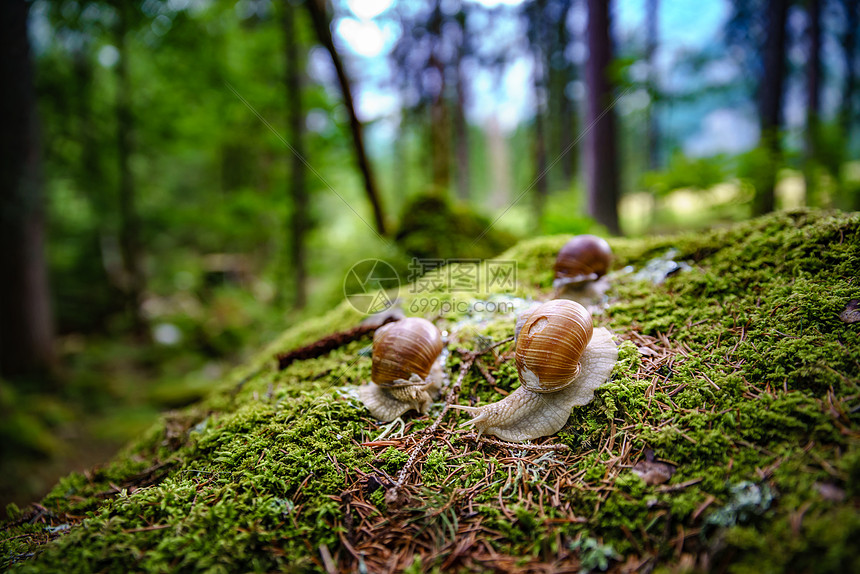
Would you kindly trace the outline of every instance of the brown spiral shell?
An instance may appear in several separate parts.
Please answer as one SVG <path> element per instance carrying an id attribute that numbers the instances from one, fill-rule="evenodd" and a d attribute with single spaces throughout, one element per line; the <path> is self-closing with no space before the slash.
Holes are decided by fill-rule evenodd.
<path id="1" fill-rule="evenodd" d="M 406 318 L 380 327 L 375 333 L 373 344 L 371 378 L 373 382 L 382 387 L 404 386 L 414 373 L 423 380 L 427 377 L 433 364 L 443 348 L 440 330 L 428 320 L 421 318 Z"/>
<path id="2" fill-rule="evenodd" d="M 572 281 L 578 281 L 595 280 L 607 273 L 612 261 L 612 252 L 610 247 L 604 239 L 593 235 L 580 235 L 573 238 L 564 245 L 559 252 L 554 267 L 556 279 L 568 279 Z"/>
<path id="3" fill-rule="evenodd" d="M 531 312 L 520 330 L 516 345 L 515 358 L 516 367 L 523 386 L 532 391 L 540 393 L 555 392 L 568 386 L 579 374 L 581 356 L 592 336 L 593 326 L 590 313 L 580 304 L 569 300 L 558 299 L 549 301 L 537 307 Z"/>

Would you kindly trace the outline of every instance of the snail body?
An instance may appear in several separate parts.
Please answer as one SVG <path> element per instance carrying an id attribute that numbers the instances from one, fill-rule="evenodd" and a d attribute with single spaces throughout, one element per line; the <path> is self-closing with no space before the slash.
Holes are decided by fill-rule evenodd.
<path id="1" fill-rule="evenodd" d="M 371 376 L 371 383 L 359 387 L 359 398 L 375 418 L 390 422 L 409 410 L 416 410 L 421 413 L 426 412 L 432 401 L 432 393 L 438 389 L 442 378 L 442 369 L 437 360 L 443 347 L 441 332 L 430 322 L 421 318 L 406 318 L 383 326 L 375 332 L 373 344 Z"/>
<path id="2" fill-rule="evenodd" d="M 553 300 L 539 306 L 528 314 L 518 334 L 516 349 L 516 365 L 522 385 L 502 400 L 481 407 L 451 406 L 474 415 L 465 425 L 473 425 L 479 434 L 490 434 L 508 441 L 519 442 L 553 434 L 561 430 L 569 417 L 571 408 L 586 404 L 593 399 L 595 389 L 607 380 L 617 359 L 617 349 L 609 331 L 604 328 L 593 329 L 590 315 L 580 304 L 565 300 Z"/>

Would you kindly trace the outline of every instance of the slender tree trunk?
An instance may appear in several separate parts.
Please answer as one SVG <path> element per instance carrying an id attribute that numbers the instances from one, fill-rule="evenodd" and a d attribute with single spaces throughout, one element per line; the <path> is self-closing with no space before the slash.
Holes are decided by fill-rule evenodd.
<path id="1" fill-rule="evenodd" d="M 463 61 L 466 31 L 465 22 L 460 22 L 461 41 L 458 52 L 456 65 L 457 83 L 457 99 L 455 109 L 455 119 L 457 191 L 458 195 L 463 201 L 468 201 L 470 196 L 470 167 L 468 127 L 465 111 L 467 94 L 466 93 L 466 80 L 463 69 Z"/>
<path id="2" fill-rule="evenodd" d="M 574 144 L 578 125 L 577 118 L 572 101 L 565 91 L 562 91 L 560 101 L 559 122 L 560 128 L 558 131 L 558 147 L 561 154 L 564 154 L 560 161 L 562 170 L 562 180 L 565 186 L 569 186 L 573 181 L 577 168 L 578 146 Z"/>
<path id="3" fill-rule="evenodd" d="M 787 0 L 769 0 L 767 7 L 767 34 L 764 55 L 764 74 L 760 88 L 760 120 L 762 145 L 769 155 L 766 170 L 756 188 L 753 203 L 753 215 L 760 215 L 773 211 L 775 204 L 775 190 L 777 170 L 780 159 L 780 147 L 779 134 L 781 126 L 783 94 L 785 77 L 786 35 L 785 27 L 787 14 Z"/>
<path id="4" fill-rule="evenodd" d="M 302 102 L 302 73 L 299 42 L 295 21 L 295 7 L 285 0 L 282 4 L 282 25 L 284 37 L 285 59 L 285 81 L 287 112 L 293 153 L 289 155 L 290 173 L 289 194 L 292 206 L 290 221 L 288 226 L 290 250 L 290 269 L 294 282 L 294 304 L 296 308 L 303 308 L 307 303 L 306 238 L 309 221 L 305 166 L 302 160 L 305 154 L 304 138 L 304 114 Z"/>
<path id="5" fill-rule="evenodd" d="M 648 158 L 649 169 L 654 170 L 659 169 L 659 127 L 657 119 L 657 78 L 656 51 L 658 43 L 658 28 L 659 0 L 647 0 L 646 11 L 646 33 L 647 37 L 646 52 L 646 57 L 648 64 L 648 92 L 650 102 L 646 111 L 646 119 Z"/>
<path id="6" fill-rule="evenodd" d="M 436 72 L 438 84 L 431 87 L 429 111 L 430 115 L 429 134 L 430 139 L 431 177 L 434 192 L 446 195 L 451 181 L 451 140 L 449 109 L 445 98 L 446 86 L 446 63 L 442 57 L 442 39 L 443 17 L 440 0 L 436 0 L 427 26 L 428 36 L 430 43 L 430 55 L 427 68 Z"/>
<path id="7" fill-rule="evenodd" d="M 365 148 L 361 124 L 356 113 L 350 85 L 344 66 L 334 46 L 330 26 L 329 18 L 326 11 L 325 0 L 306 0 L 305 5 L 308 9 L 318 39 L 329 53 L 336 71 L 344 102 L 348 112 L 356 157 L 356 161 L 363 177 L 365 190 L 373 211 L 376 228 L 380 235 L 385 235 L 387 231 L 381 197 L 378 192 L 372 168 Z"/>
<path id="8" fill-rule="evenodd" d="M 53 364 L 53 330 L 45 253 L 45 224 L 40 141 L 32 65 L 27 29 L 28 3 L 24 0 L 4 0 L 0 6 L 0 75 L 6 83 L 0 93 L 0 182 L 0 269 L 3 275 L 0 285 L 0 376 L 10 379 L 48 374 Z"/>
<path id="9" fill-rule="evenodd" d="M 446 195 L 450 183 L 451 167 L 451 148 L 450 144 L 451 140 L 449 128 L 449 111 L 443 95 L 445 87 L 444 76 L 444 67 L 434 55 L 430 61 L 430 67 L 437 70 L 441 84 L 438 91 L 433 97 L 429 107 L 430 119 L 429 130 L 430 134 L 431 180 L 435 191 Z"/>
<path id="10" fill-rule="evenodd" d="M 75 87 L 77 107 L 75 112 L 80 121 L 80 129 L 77 135 L 81 138 L 82 149 L 81 166 L 81 182 L 86 178 L 86 187 L 90 194 L 90 200 L 100 218 L 109 210 L 105 204 L 103 180 L 100 157 L 98 151 L 98 139 L 94 123 L 92 98 L 94 85 L 93 78 L 93 67 L 90 56 L 83 49 L 74 53 L 73 66 L 76 82 Z"/>
<path id="11" fill-rule="evenodd" d="M 82 188 L 87 190 L 89 200 L 97 217 L 94 233 L 99 236 L 106 231 L 105 220 L 115 211 L 115 205 L 106 190 L 110 189 L 105 180 L 104 166 L 100 152 L 100 145 L 104 145 L 100 139 L 94 112 L 94 94 L 95 90 L 93 60 L 86 49 L 80 49 L 74 53 L 72 65 L 75 77 L 75 101 L 77 105 L 74 112 L 78 119 L 79 128 L 76 133 L 81 145 L 81 158 L 78 179 Z M 117 277 L 123 276 L 121 271 Z M 116 285 L 121 285 L 121 281 Z"/>
<path id="12" fill-rule="evenodd" d="M 398 195 L 404 196 L 408 195 L 410 174 L 409 163 L 410 158 L 408 142 L 409 133 L 408 130 L 410 115 L 410 110 L 405 106 L 401 108 L 397 135 L 394 145 L 395 166 L 392 172 L 394 179 L 392 183 L 392 189 L 399 190 Z"/>
<path id="13" fill-rule="evenodd" d="M 547 10 L 543 2 L 538 2 L 542 6 L 543 16 L 539 23 L 542 37 L 541 46 L 542 58 L 540 64 L 543 74 L 543 91 L 545 102 L 543 124 L 545 157 L 545 162 L 549 163 L 549 158 L 558 159 L 563 148 L 558 147 L 561 141 L 560 133 L 563 129 L 562 122 L 563 71 L 559 65 L 558 59 L 562 51 L 561 44 L 562 20 L 555 12 L 561 7 L 555 7 L 551 10 Z M 560 174 L 562 170 L 561 162 L 556 162 L 547 175 L 549 189 L 555 189 L 561 179 Z"/>
<path id="14" fill-rule="evenodd" d="M 853 102 L 855 94 L 857 75 L 857 65 L 856 58 L 858 29 L 860 29 L 860 0 L 844 0 L 844 6 L 846 13 L 846 31 L 843 41 L 843 50 L 846 72 L 843 85 L 841 106 L 839 114 L 843 145 L 847 148 L 852 138 L 852 130 L 855 120 Z M 844 182 L 840 186 L 841 206 L 848 210 L 860 210 L 860 194 L 856 193 L 847 198 Z"/>
<path id="15" fill-rule="evenodd" d="M 535 81 L 535 91 L 538 101 L 535 111 L 535 126 L 533 146 L 534 154 L 535 184 L 535 197 L 534 201 L 535 211 L 535 221 L 536 227 L 540 227 L 548 194 L 548 183 L 545 121 L 545 112 L 543 106 L 539 101 L 541 92 L 540 81 L 536 76 Z"/>
<path id="16" fill-rule="evenodd" d="M 851 130 L 854 120 L 853 100 L 855 93 L 857 74 L 856 56 L 858 31 L 860 27 L 860 0 L 845 0 L 844 4 L 846 12 L 846 31 L 843 41 L 843 50 L 846 72 L 843 85 L 840 115 L 840 122 L 845 135 L 845 142 L 850 141 Z"/>
<path id="17" fill-rule="evenodd" d="M 535 125 L 533 146 L 535 177 L 535 196 L 534 200 L 535 216 L 535 226 L 540 230 L 544 209 L 549 191 L 549 176 L 547 168 L 546 129 L 545 124 L 548 106 L 549 70 L 550 50 L 546 18 L 546 0 L 537 0 L 538 16 L 536 20 L 536 36 L 533 48 L 534 56 L 533 88 L 535 100 Z"/>
<path id="18" fill-rule="evenodd" d="M 586 168 L 589 214 L 614 234 L 620 233 L 617 206 L 619 195 L 619 180 L 615 126 L 615 114 L 611 99 L 613 86 L 608 75 L 608 68 L 612 59 L 609 0 L 588 0 L 588 24 L 587 28 L 589 55 L 586 67 L 587 95 L 587 125 L 589 130 L 586 139 Z"/>
<path id="19" fill-rule="evenodd" d="M 123 262 L 126 304 L 135 329 L 139 334 L 143 332 L 144 321 L 140 311 L 145 284 L 145 280 L 141 266 L 140 224 L 136 208 L 136 190 L 130 162 L 134 149 L 134 120 L 132 111 L 129 69 L 129 51 L 127 46 L 129 6 L 122 2 L 116 4 L 118 15 L 116 33 L 116 39 L 119 55 L 117 66 L 117 98 L 116 105 L 117 127 L 117 144 L 119 179 L 120 227 L 120 249 Z"/>
<path id="20" fill-rule="evenodd" d="M 496 114 L 494 113 L 487 121 L 485 133 L 491 184 L 490 205 L 492 209 L 505 209 L 510 205 L 511 197 L 511 163 L 509 158 L 507 138 L 502 131 Z"/>
<path id="21" fill-rule="evenodd" d="M 818 203 L 816 189 L 817 148 L 819 136 L 820 114 L 821 28 L 821 5 L 820 0 L 808 0 L 808 58 L 806 66 L 807 97 L 806 130 L 804 136 L 804 175 L 807 205 L 812 205 Z"/>
<path id="22" fill-rule="evenodd" d="M 573 2 L 568 0 L 564 6 L 559 20 L 557 24 L 558 49 L 564 59 L 564 64 L 558 72 L 556 99 L 559 103 L 557 138 L 558 153 L 560 158 L 562 180 L 565 186 L 570 186 L 577 168 L 578 146 L 572 145 L 575 140 L 577 128 L 577 118 L 571 98 L 568 92 L 568 87 L 576 78 L 576 68 L 570 60 L 566 57 L 565 52 L 570 43 L 571 38 L 567 25 L 567 21 Z"/>

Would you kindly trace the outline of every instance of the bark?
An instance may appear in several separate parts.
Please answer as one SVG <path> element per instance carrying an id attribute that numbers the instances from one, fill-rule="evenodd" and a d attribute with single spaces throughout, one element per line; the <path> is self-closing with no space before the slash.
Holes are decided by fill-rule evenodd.
<path id="1" fill-rule="evenodd" d="M 646 120 L 648 155 L 648 161 L 649 169 L 654 170 L 659 169 L 659 126 L 657 120 L 657 86 L 656 51 L 658 43 L 658 28 L 659 0 L 647 0 L 646 11 L 646 57 L 649 69 L 648 90 L 650 102 L 646 112 L 647 116 Z"/>
<path id="2" fill-rule="evenodd" d="M 561 128 L 558 135 L 558 145 L 560 153 L 564 154 L 560 161 L 562 170 L 562 174 L 564 185 L 569 187 L 573 181 L 577 170 L 578 147 L 575 143 L 575 135 L 578 129 L 578 122 L 573 103 L 567 95 L 566 91 L 561 94 L 559 115 Z"/>
<path id="3" fill-rule="evenodd" d="M 54 364 L 53 330 L 45 253 L 45 225 L 41 151 L 33 72 L 27 29 L 28 3 L 24 0 L 7 0 L 0 3 L 0 75 L 5 80 L 0 94 L 0 171 L 0 266 L 3 276 L 0 286 L 0 376 L 9 379 L 47 374 Z"/>
<path id="4" fill-rule="evenodd" d="M 821 84 L 820 80 L 821 62 L 820 56 L 821 48 L 821 0 L 808 0 L 808 57 L 806 67 L 807 106 L 806 123 L 806 130 L 804 136 L 804 175 L 807 204 L 814 204 L 816 200 L 815 174 L 817 161 L 817 146 L 819 135 L 820 100 Z"/>
<path id="5" fill-rule="evenodd" d="M 439 1 L 437 0 L 429 22 L 427 28 L 431 41 L 431 52 L 428 64 L 429 69 L 435 70 L 439 82 L 438 86 L 434 86 L 436 92 L 431 94 L 429 131 L 431 164 L 431 180 L 435 192 L 446 194 L 450 182 L 451 170 L 450 128 L 449 111 L 445 100 L 446 82 L 446 65 L 441 56 L 442 32 L 442 22 L 443 18 Z"/>
<path id="6" fill-rule="evenodd" d="M 75 112 L 79 119 L 81 144 L 82 150 L 80 178 L 90 192 L 89 197 L 97 212 L 101 216 L 107 212 L 104 196 L 102 165 L 100 159 L 98 147 L 98 138 L 94 123 L 93 104 L 94 82 L 92 61 L 88 54 L 82 50 L 74 53 L 73 66 L 76 83 L 75 88 L 77 105 Z"/>
<path id="7" fill-rule="evenodd" d="M 409 165 L 410 157 L 408 144 L 410 112 L 408 108 L 405 106 L 400 109 L 400 118 L 397 135 L 394 145 L 395 166 L 392 172 L 394 180 L 391 185 L 392 189 L 396 190 L 399 195 L 404 196 L 408 193 L 410 173 Z"/>
<path id="8" fill-rule="evenodd" d="M 589 54 L 586 66 L 587 102 L 586 173 L 589 214 L 614 234 L 619 234 L 617 205 L 619 197 L 619 181 L 615 127 L 615 114 L 612 104 L 612 83 L 608 75 L 608 67 L 612 59 L 612 49 L 610 31 L 610 3 L 606 0 L 588 0 L 588 23 L 587 30 Z"/>
<path id="9" fill-rule="evenodd" d="M 302 159 L 305 153 L 304 114 L 301 94 L 302 90 L 302 72 L 299 52 L 300 48 L 295 23 L 295 7 L 285 0 L 282 9 L 282 23 L 285 46 L 285 80 L 287 112 L 293 153 L 289 155 L 290 173 L 291 178 L 288 191 L 292 206 L 290 222 L 288 226 L 291 274 L 294 279 L 294 306 L 302 309 L 307 303 L 307 271 L 306 238 L 309 225 L 308 202 L 305 165 Z"/>
<path id="10" fill-rule="evenodd" d="M 546 0 L 539 0 L 537 4 L 538 10 L 535 26 L 534 66 L 533 87 L 535 99 L 535 126 L 533 146 L 535 177 L 535 195 L 534 202 L 536 227 L 540 226 L 549 190 L 547 167 L 546 130 L 545 124 L 547 113 L 547 95 L 550 52 L 548 37 L 545 18 L 546 12 Z"/>
<path id="11" fill-rule="evenodd" d="M 855 120 L 853 102 L 855 96 L 857 73 L 856 53 L 857 49 L 857 35 L 860 28 L 860 0 L 844 0 L 844 6 L 846 13 L 846 32 L 843 39 L 843 49 L 846 71 L 843 85 L 841 106 L 839 114 L 843 137 L 842 141 L 846 147 L 851 140 L 853 124 Z M 860 210 L 860 194 L 854 193 L 847 197 L 844 182 L 840 187 L 840 194 L 842 207 L 848 210 Z"/>
<path id="12" fill-rule="evenodd" d="M 490 173 L 491 188 L 490 205 L 492 209 L 505 209 L 511 203 L 511 178 L 510 173 L 511 163 L 509 158 L 507 138 L 501 129 L 497 116 L 493 115 L 488 120 L 485 133 Z"/>
<path id="13" fill-rule="evenodd" d="M 466 80 L 463 69 L 463 59 L 465 51 L 466 35 L 466 29 L 465 22 L 457 18 L 460 25 L 460 44 L 458 52 L 456 65 L 457 81 L 457 97 L 454 116 L 455 123 L 457 191 L 459 198 L 468 202 L 470 195 L 470 165 L 468 127 L 465 112 L 467 95 L 466 90 Z"/>
<path id="14" fill-rule="evenodd" d="M 376 228 L 380 235 L 385 235 L 387 231 L 381 199 L 375 181 L 374 174 L 366 150 L 363 137 L 363 128 L 356 113 L 349 80 L 342 62 L 334 46 L 328 17 L 324 0 L 306 0 L 305 5 L 308 9 L 317 38 L 329 53 L 336 71 L 344 103 L 350 117 L 350 124 L 357 164 L 362 174 L 365 190 L 373 211 Z"/>
<path id="15" fill-rule="evenodd" d="M 564 65 L 558 72 L 556 99 L 559 103 L 557 136 L 558 156 L 560 160 L 563 183 L 567 186 L 571 184 L 577 169 L 578 146 L 574 145 L 577 129 L 577 118 L 572 101 L 566 88 L 576 79 L 576 67 L 563 55 L 570 43 L 570 35 L 567 25 L 567 18 L 573 2 L 567 1 L 557 25 L 558 48 L 564 57 Z"/>
<path id="16" fill-rule="evenodd" d="M 142 333 L 144 322 L 141 312 L 142 295 L 146 284 L 141 265 L 140 223 L 136 209 L 136 186 L 131 167 L 131 157 L 134 152 L 134 122 L 131 99 L 131 89 L 129 71 L 129 52 L 127 42 L 129 19 L 129 6 L 122 2 L 117 2 L 117 17 L 116 39 L 119 56 L 117 67 L 117 93 L 116 108 L 117 130 L 117 153 L 119 177 L 120 231 L 120 247 L 124 272 L 124 288 L 127 308 L 137 333 Z"/>
<path id="17" fill-rule="evenodd" d="M 449 117 L 448 109 L 443 97 L 444 87 L 444 68 L 434 56 L 430 62 L 430 67 L 437 69 L 442 85 L 429 106 L 430 118 L 429 133 L 431 162 L 431 179 L 435 192 L 446 194 L 450 181 L 451 164 L 450 157 L 451 152 L 450 147 Z"/>
<path id="18" fill-rule="evenodd" d="M 381 327 L 392 322 L 400 320 L 403 316 L 392 313 L 384 316 L 377 322 L 365 322 L 349 330 L 336 332 L 304 346 L 287 352 L 279 353 L 275 356 L 278 363 L 278 369 L 283 370 L 296 361 L 301 361 L 322 356 L 349 343 L 356 341 L 373 334 Z"/>
<path id="19" fill-rule="evenodd" d="M 767 28 L 764 53 L 764 72 L 760 89 L 760 121 L 762 145 L 768 154 L 768 160 L 766 170 L 756 189 L 753 201 L 753 215 L 760 215 L 773 211 L 775 206 L 775 189 L 777 168 L 780 158 L 779 132 L 781 127 L 783 94 L 785 78 L 787 0 L 769 0 L 767 6 Z"/>
<path id="20" fill-rule="evenodd" d="M 860 28 L 860 2 L 856 0 L 845 0 L 844 5 L 846 13 L 846 31 L 843 41 L 843 50 L 846 72 L 842 92 L 842 99 L 840 113 L 840 123 L 844 132 L 844 141 L 850 141 L 851 128 L 855 119 L 854 116 L 853 101 L 855 94 L 857 75 L 857 69 L 856 57 L 858 28 Z"/>
<path id="21" fill-rule="evenodd" d="M 545 113 L 542 106 L 539 103 L 536 108 L 535 119 L 534 147 L 535 175 L 535 198 L 536 224 L 539 226 L 543 216 L 544 209 L 548 195 L 548 181 L 547 164 L 546 141 L 545 129 L 544 125 L 545 119 Z M 541 91 L 538 81 L 536 80 L 535 90 L 538 95 Z"/>

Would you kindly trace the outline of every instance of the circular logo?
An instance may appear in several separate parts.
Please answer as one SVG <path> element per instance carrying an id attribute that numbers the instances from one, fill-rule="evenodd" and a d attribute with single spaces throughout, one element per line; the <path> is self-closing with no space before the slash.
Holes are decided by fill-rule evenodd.
<path id="1" fill-rule="evenodd" d="M 383 311 L 391 307 L 397 298 L 400 285 L 399 277 L 393 266 L 386 262 L 378 259 L 365 259 L 353 265 L 345 275 L 343 287 L 345 297 L 352 307 L 360 313 L 369 315 Z"/>

